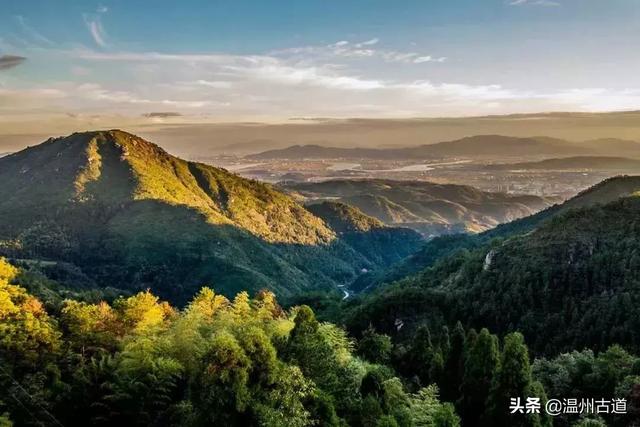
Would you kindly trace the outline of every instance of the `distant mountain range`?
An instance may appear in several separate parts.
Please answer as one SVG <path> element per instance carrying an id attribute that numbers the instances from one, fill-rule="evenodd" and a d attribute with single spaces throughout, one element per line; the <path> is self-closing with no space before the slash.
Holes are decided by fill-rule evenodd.
<path id="1" fill-rule="evenodd" d="M 502 223 L 532 214 L 551 205 L 556 200 L 530 195 L 510 195 L 502 193 L 485 192 L 469 186 L 448 184 L 444 185 L 421 181 L 399 181 L 375 179 L 376 180 L 333 180 L 316 183 L 287 183 L 281 185 L 285 190 L 303 197 L 310 204 L 310 209 L 314 209 L 312 203 L 324 200 L 334 200 L 357 208 L 364 213 L 389 225 L 401 225 L 410 227 L 428 236 L 452 232 L 468 231 L 473 232 L 482 231 Z"/>
<path id="2" fill-rule="evenodd" d="M 421 145 L 413 147 L 381 149 L 324 147 L 319 145 L 295 145 L 287 148 L 267 151 L 247 156 L 251 160 L 286 159 L 298 160 L 309 159 L 336 159 L 341 158 L 360 159 L 364 158 L 381 160 L 386 159 L 432 159 L 456 157 L 475 157 L 479 158 L 502 157 L 545 157 L 598 155 L 632 157 L 640 157 L 640 143 L 617 139 L 602 139 L 579 142 L 573 142 L 561 139 L 545 137 L 534 137 L 524 138 L 496 135 L 479 135 L 451 141 Z"/>
<path id="3" fill-rule="evenodd" d="M 486 169 L 493 170 L 598 170 L 621 171 L 640 171 L 640 160 L 621 157 L 595 156 L 573 156 L 575 157 L 558 158 L 548 159 L 536 162 L 528 162 L 486 165 Z"/>
<path id="4" fill-rule="evenodd" d="M 315 215 L 289 196 L 268 185 L 241 178 L 222 169 L 178 159 L 155 145 L 131 134 L 115 131 L 77 133 L 67 137 L 53 139 L 0 159 L 0 255 L 37 263 L 44 261 L 51 276 L 97 286 L 129 290 L 149 288 L 179 304 L 203 284 L 212 284 L 218 291 L 231 295 L 240 290 L 256 291 L 267 287 L 284 296 L 307 289 L 331 289 L 356 277 L 363 269 L 372 270 L 399 260 L 418 248 L 422 238 L 412 230 L 387 227 L 355 210 L 340 216 L 340 230 L 331 229 L 339 212 L 328 210 Z M 348 239 L 344 238 L 343 227 L 349 230 Z M 350 219 L 357 220 L 358 224 L 347 224 Z M 360 227 L 363 222 L 371 225 L 365 229 Z"/>

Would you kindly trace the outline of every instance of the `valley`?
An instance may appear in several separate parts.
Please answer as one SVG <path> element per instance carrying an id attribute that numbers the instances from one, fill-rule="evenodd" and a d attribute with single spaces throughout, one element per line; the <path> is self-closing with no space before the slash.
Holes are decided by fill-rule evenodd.
<path id="1" fill-rule="evenodd" d="M 640 427 L 640 79 L 637 46 L 640 36 L 640 0 L 277 1 L 273 0 L 87 1 L 0 0 L 0 427 Z"/>
<path id="2" fill-rule="evenodd" d="M 9 407 L 12 419 L 54 417 L 73 423 L 63 408 L 74 406 L 84 420 L 154 418 L 139 405 L 150 405 L 169 418 L 186 410 L 194 426 L 211 422 L 240 425 L 246 420 L 281 427 L 293 419 L 300 425 L 363 425 L 368 413 L 410 426 L 424 425 L 423 408 L 429 408 L 428 426 L 511 425 L 516 418 L 503 414 L 504 396 L 495 391 L 504 386 L 514 393 L 563 393 L 566 382 L 587 378 L 574 389 L 577 396 L 596 396 L 603 391 L 625 397 L 634 406 L 640 362 L 636 312 L 640 181 L 633 173 L 638 160 L 606 156 L 577 156 L 515 162 L 513 158 L 444 157 L 430 160 L 331 159 L 265 160 L 255 163 L 226 156 L 227 168 L 183 160 L 150 142 L 120 130 L 75 133 L 0 157 L 0 330 L 8 339 L 0 340 L 0 361 L 19 354 L 6 364 L 19 379 L 5 382 L 9 391 L 42 373 L 42 366 L 55 366 L 67 391 L 52 392 L 52 384 L 33 385 L 33 389 L 52 393 L 44 411 L 23 388 L 11 393 L 27 402 L 21 406 L 9 405 L 0 393 L 0 409 Z M 552 425 L 543 414 L 524 418 L 533 425 Z M 576 416 L 564 414 L 555 421 L 562 426 L 575 424 Z M 615 425 L 635 418 L 630 414 L 605 418 Z M 542 186 L 526 195 L 526 178 Z M 578 360 L 586 378 L 577 373 L 567 355 Z M 488 190 L 455 182 L 463 179 L 488 186 Z M 196 402 L 189 410 L 180 407 L 175 398 Z M 281 404 L 279 391 L 298 394 Z M 561 382 L 554 371 L 572 369 Z M 239 399 L 248 399 L 249 407 L 237 407 Z M 517 388 L 507 378 L 518 376 Z"/>

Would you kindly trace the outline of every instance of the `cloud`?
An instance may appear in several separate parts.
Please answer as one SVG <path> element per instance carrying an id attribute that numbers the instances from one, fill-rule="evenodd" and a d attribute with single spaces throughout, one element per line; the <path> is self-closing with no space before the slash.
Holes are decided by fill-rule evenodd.
<path id="1" fill-rule="evenodd" d="M 50 46 L 54 45 L 54 42 L 47 38 L 34 28 L 28 24 L 27 20 L 21 15 L 16 15 L 14 18 L 18 24 L 24 34 L 33 41 L 38 43 L 43 44 Z"/>
<path id="2" fill-rule="evenodd" d="M 426 62 L 437 62 L 441 63 L 446 61 L 447 57 L 441 57 L 435 58 L 429 55 L 425 56 L 415 57 L 412 62 L 418 64 Z"/>
<path id="3" fill-rule="evenodd" d="M 11 55 L 2 55 L 0 58 L 0 70 L 4 70 L 9 69 L 16 67 L 26 61 L 26 57 Z"/>
<path id="4" fill-rule="evenodd" d="M 335 58 L 358 59 L 377 59 L 385 62 L 396 63 L 419 64 L 429 62 L 442 62 L 446 61 L 446 57 L 442 56 L 436 57 L 422 53 L 383 49 L 377 47 L 380 41 L 377 37 L 365 41 L 352 43 L 346 40 L 341 40 L 337 42 L 327 45 L 297 47 L 273 51 L 268 54 L 284 58 L 296 58 L 302 61 L 311 61 L 320 62 Z"/>
<path id="5" fill-rule="evenodd" d="M 96 11 L 98 13 L 107 13 L 109 11 L 108 7 L 103 5 L 99 5 Z"/>
<path id="6" fill-rule="evenodd" d="M 196 84 L 203 86 L 219 89 L 226 89 L 232 87 L 232 83 L 228 81 L 212 81 L 200 79 L 196 81 Z"/>
<path id="7" fill-rule="evenodd" d="M 542 6 L 561 6 L 561 3 L 557 1 L 551 0 L 512 0 L 507 3 L 511 6 L 521 6 L 525 5 Z"/>
<path id="8" fill-rule="evenodd" d="M 208 100 L 187 100 L 165 99 L 152 99 L 139 96 L 129 91 L 107 89 L 96 83 L 86 83 L 78 86 L 74 89 L 79 96 L 88 100 L 109 102 L 116 104 L 151 105 L 166 106 L 171 106 L 176 108 L 195 109 L 206 107 L 214 103 Z"/>
<path id="9" fill-rule="evenodd" d="M 357 44 L 356 43 L 356 47 L 369 46 L 377 44 L 379 41 L 379 39 L 377 38 L 373 38 Z"/>
<path id="10" fill-rule="evenodd" d="M 178 112 L 149 112 L 151 113 L 146 113 L 142 114 L 143 117 L 152 118 L 165 118 L 180 117 L 184 115 Z"/>
<path id="11" fill-rule="evenodd" d="M 83 17 L 86 25 L 95 43 L 99 46 L 104 48 L 108 46 L 107 39 L 107 35 L 103 27 L 100 16 L 96 15 L 91 15 L 85 14 Z"/>
<path id="12" fill-rule="evenodd" d="M 17 111 L 58 111 L 112 113 L 138 117 L 149 112 L 176 112 L 191 118 L 213 117 L 242 118 L 306 116 L 318 117 L 381 116 L 479 115 L 550 110 L 585 111 L 626 109 L 640 104 L 640 91 L 632 90 L 616 91 L 603 88 L 570 88 L 553 92 L 536 91 L 494 84 L 468 84 L 458 81 L 417 79 L 424 75 L 419 67 L 408 66 L 400 73 L 380 73 L 367 62 L 357 69 L 360 61 L 372 61 L 413 64 L 445 61 L 443 57 L 382 49 L 371 39 L 360 43 L 352 43 L 346 40 L 329 45 L 305 47 L 257 55 L 243 55 L 212 53 L 169 54 L 158 52 L 107 51 L 84 49 L 60 51 L 82 76 L 86 70 L 94 70 L 98 61 L 101 72 L 88 74 L 99 80 L 102 74 L 110 75 L 109 82 L 98 80 L 92 83 L 52 82 L 44 86 L 36 85 L 30 93 L 17 90 L 0 94 L 3 103 Z M 371 50 L 370 57 L 342 56 L 340 49 L 349 49 L 349 55 L 364 55 Z M 169 120 L 169 117 L 149 116 L 153 120 Z"/>

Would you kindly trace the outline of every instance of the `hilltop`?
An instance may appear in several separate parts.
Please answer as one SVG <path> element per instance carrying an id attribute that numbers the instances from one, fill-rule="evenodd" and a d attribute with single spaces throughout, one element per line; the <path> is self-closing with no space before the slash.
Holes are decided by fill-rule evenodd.
<path id="1" fill-rule="evenodd" d="M 265 184 L 240 178 L 224 170 L 199 163 L 188 162 L 170 155 L 158 146 L 133 135 L 117 130 L 103 132 L 91 132 L 74 134 L 66 138 L 51 139 L 44 143 L 3 158 L 0 162 L 0 213 L 9 217 L 0 227 L 14 227 L 23 219 L 28 219 L 35 210 L 46 212 L 48 207 L 71 201 L 77 206 L 101 205 L 106 209 L 112 209 L 123 203 L 150 201 L 161 201 L 170 205 L 187 207 L 199 212 L 209 223 L 235 225 L 271 242 L 314 244 L 332 240 L 335 236 L 325 225 L 290 198 Z"/>
<path id="2" fill-rule="evenodd" d="M 289 196 L 266 184 L 241 178 L 223 169 L 179 159 L 146 140 L 119 130 L 80 133 L 53 139 L 0 159 L 0 252 L 13 258 L 43 260 L 72 264 L 89 283 L 123 289 L 152 287 L 165 297 L 180 301 L 186 290 L 212 281 L 223 292 L 237 291 L 241 281 L 251 284 L 251 289 L 271 288 L 286 296 L 304 289 L 316 287 L 329 289 L 354 278 L 363 269 L 379 269 L 380 254 L 373 248 L 353 248 L 323 221 Z M 418 248 L 419 236 L 414 233 L 411 239 L 393 240 L 398 258 L 385 257 L 390 263 Z M 56 277 L 66 274 L 56 270 Z"/>

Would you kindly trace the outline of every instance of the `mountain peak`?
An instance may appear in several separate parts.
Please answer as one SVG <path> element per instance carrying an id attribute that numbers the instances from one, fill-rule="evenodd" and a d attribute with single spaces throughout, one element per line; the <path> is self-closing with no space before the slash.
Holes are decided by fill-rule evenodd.
<path id="1" fill-rule="evenodd" d="M 199 163 L 189 162 L 170 155 L 160 147 L 137 136 L 120 130 L 75 133 L 67 137 L 49 139 L 44 143 L 0 159 L 0 180 L 4 184 L 0 190 L 0 198 L 45 215 L 47 209 L 55 211 L 74 209 L 83 204 L 105 212 L 116 211 L 124 206 L 137 205 L 142 201 L 152 201 L 158 205 L 183 207 L 198 212 L 208 223 L 236 226 L 268 241 L 285 243 L 314 244 L 331 241 L 335 236 L 322 220 L 314 216 L 291 198 L 277 191 L 269 185 L 244 179 L 222 169 Z M 22 222 L 18 215 L 16 224 Z"/>

